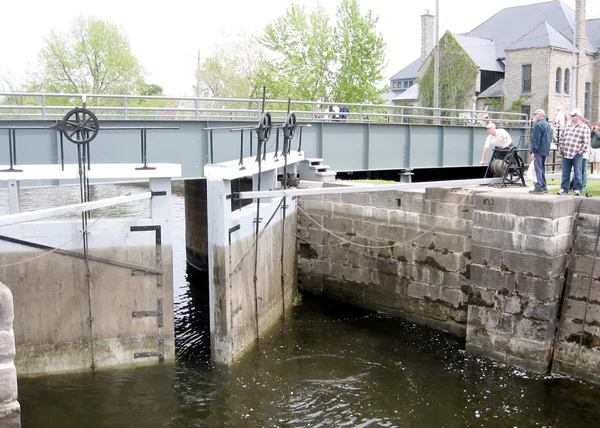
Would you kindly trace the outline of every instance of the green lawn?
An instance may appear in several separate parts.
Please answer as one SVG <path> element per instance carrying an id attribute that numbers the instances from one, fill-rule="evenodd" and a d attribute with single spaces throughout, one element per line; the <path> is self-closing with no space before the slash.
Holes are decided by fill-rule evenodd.
<path id="1" fill-rule="evenodd" d="M 583 193 L 587 190 L 591 191 L 593 196 L 600 196 L 600 180 L 588 180 L 587 185 Z M 552 179 L 547 182 L 548 189 L 551 194 L 554 189 L 557 193 L 560 188 L 560 179 Z"/>

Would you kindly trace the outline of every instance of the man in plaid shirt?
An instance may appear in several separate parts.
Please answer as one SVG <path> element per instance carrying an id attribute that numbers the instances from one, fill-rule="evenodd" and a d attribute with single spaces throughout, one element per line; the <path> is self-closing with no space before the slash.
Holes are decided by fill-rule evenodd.
<path id="1" fill-rule="evenodd" d="M 582 174 L 583 154 L 590 149 L 590 129 L 586 124 L 582 122 L 582 114 L 579 109 L 575 109 L 570 113 L 571 121 L 566 126 L 560 135 L 558 146 L 559 151 L 562 155 L 562 177 L 561 188 L 558 195 L 567 195 L 569 189 L 571 170 L 573 170 L 574 176 L 574 181 L 573 188 L 575 196 L 580 196 L 582 189 Z"/>

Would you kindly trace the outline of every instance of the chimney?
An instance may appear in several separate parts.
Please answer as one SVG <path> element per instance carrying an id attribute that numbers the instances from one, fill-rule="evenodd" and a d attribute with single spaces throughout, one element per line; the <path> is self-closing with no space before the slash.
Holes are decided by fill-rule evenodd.
<path id="1" fill-rule="evenodd" d="M 586 7 L 586 0 L 576 0 L 576 7 L 575 11 L 576 19 L 576 37 L 578 52 L 579 50 L 577 61 L 578 65 L 588 62 L 586 56 L 587 39 L 586 34 L 586 23 L 585 19 Z M 585 85 L 584 72 L 584 67 L 578 67 L 576 73 L 576 79 L 574 91 L 575 89 L 575 107 L 584 108 L 578 104 L 583 100 L 583 89 Z"/>
<path id="2" fill-rule="evenodd" d="M 421 16 L 421 64 L 423 64 L 427 57 L 434 48 L 434 15 L 429 14 L 429 10 L 426 10 L 425 14 Z"/>

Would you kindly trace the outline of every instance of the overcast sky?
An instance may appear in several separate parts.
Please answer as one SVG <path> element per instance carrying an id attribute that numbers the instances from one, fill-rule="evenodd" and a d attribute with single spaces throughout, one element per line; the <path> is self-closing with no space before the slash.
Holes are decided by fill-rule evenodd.
<path id="1" fill-rule="evenodd" d="M 28 69 L 34 66 L 45 38 L 52 28 L 67 32 L 77 14 L 90 14 L 118 25 L 129 39 L 133 53 L 138 57 L 147 74 L 147 82 L 159 84 L 165 89 L 165 94 L 176 96 L 191 95 L 198 48 L 203 56 L 210 54 L 213 44 L 223 41 L 223 34 L 241 31 L 248 33 L 258 32 L 283 13 L 292 2 L 279 0 L 199 0 L 151 1 L 127 0 L 106 0 L 86 2 L 36 0 L 24 1 L 4 0 L 2 4 L 3 19 L 0 25 L 0 73 L 10 75 L 14 80 L 22 79 Z M 361 0 L 361 7 L 365 10 L 371 9 L 379 19 L 378 28 L 387 43 L 387 64 L 384 71 L 386 79 L 420 56 L 420 16 L 427 8 L 434 14 L 435 0 L 414 1 L 410 0 Z M 511 0 L 493 1 L 471 0 L 440 0 L 440 35 L 447 29 L 457 33 L 469 31 L 503 8 L 539 2 L 535 0 Z M 600 18 L 600 0 L 587 0 L 587 18 Z M 320 0 L 322 4 L 333 16 L 338 0 Z M 318 0 L 294 0 L 312 10 L 317 4 Z M 575 8 L 575 0 L 564 0 L 570 7 Z"/>

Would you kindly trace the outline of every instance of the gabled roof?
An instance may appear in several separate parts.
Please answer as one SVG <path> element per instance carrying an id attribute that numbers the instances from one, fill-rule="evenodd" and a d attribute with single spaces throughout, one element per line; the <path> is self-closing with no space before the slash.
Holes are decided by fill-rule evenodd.
<path id="1" fill-rule="evenodd" d="M 600 45 L 600 18 L 595 19 L 586 20 L 586 34 L 593 48 L 598 49 Z"/>
<path id="2" fill-rule="evenodd" d="M 492 40 L 455 34 L 453 35 L 459 43 L 479 68 L 480 70 L 504 72 L 504 68 L 501 62 L 498 61 L 495 52 L 494 44 Z"/>
<path id="3" fill-rule="evenodd" d="M 391 77 L 390 80 L 407 79 L 411 78 L 415 78 L 418 76 L 419 72 L 421 58 L 420 57 Z"/>
<path id="4" fill-rule="evenodd" d="M 505 48 L 505 51 L 529 48 L 535 48 L 552 47 L 569 51 L 573 51 L 573 46 L 570 40 L 568 39 L 550 25 L 545 21 L 536 27 L 519 39 Z"/>
<path id="5" fill-rule="evenodd" d="M 402 101 L 417 100 L 419 96 L 419 84 L 415 83 L 405 91 L 402 93 L 393 98 L 393 101 Z"/>
<path id="6" fill-rule="evenodd" d="M 490 39 L 495 42 L 496 58 L 505 58 L 504 50 L 542 24 L 546 22 L 559 34 L 572 41 L 574 37 L 575 11 L 561 0 L 553 0 L 548 2 L 505 8 L 469 32 L 464 35 Z M 588 52 L 597 52 L 588 40 L 586 48 Z"/>
<path id="7" fill-rule="evenodd" d="M 504 95 L 504 84 L 505 80 L 504 79 L 500 79 L 491 86 L 484 91 L 479 94 L 477 98 L 492 98 L 503 97 Z"/>

